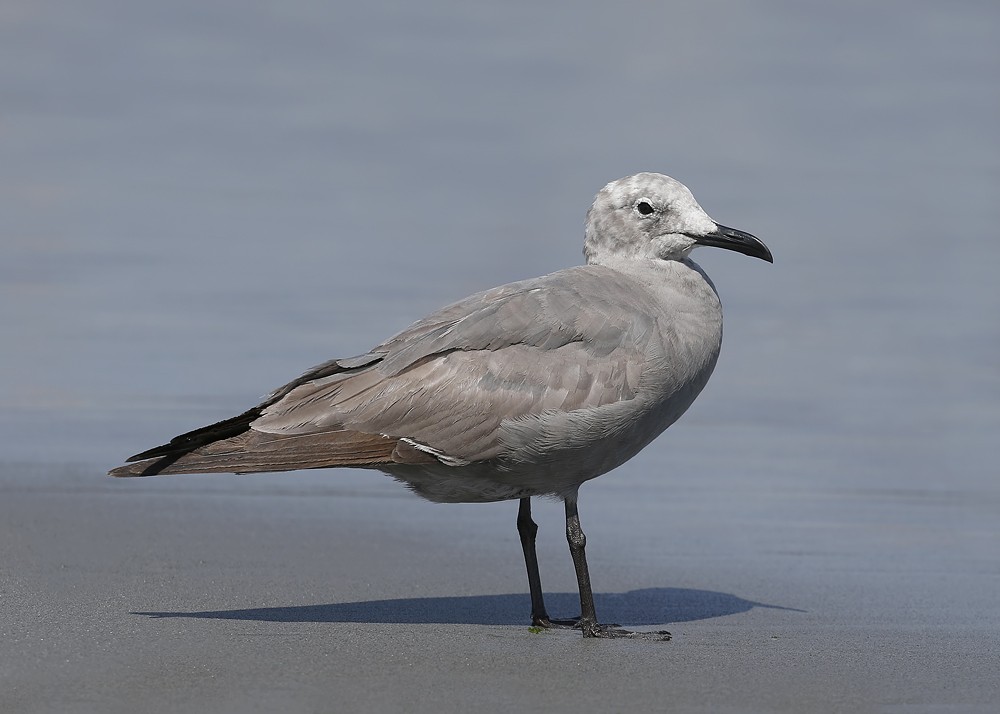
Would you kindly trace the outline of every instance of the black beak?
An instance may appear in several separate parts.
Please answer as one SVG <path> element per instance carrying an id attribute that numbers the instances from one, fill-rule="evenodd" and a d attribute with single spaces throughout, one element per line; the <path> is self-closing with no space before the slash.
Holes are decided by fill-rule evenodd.
<path id="1" fill-rule="evenodd" d="M 751 234 L 721 225 L 717 225 L 714 232 L 701 236 L 691 236 L 700 245 L 713 246 L 732 250 L 773 263 L 773 259 L 771 253 L 764 243 Z"/>

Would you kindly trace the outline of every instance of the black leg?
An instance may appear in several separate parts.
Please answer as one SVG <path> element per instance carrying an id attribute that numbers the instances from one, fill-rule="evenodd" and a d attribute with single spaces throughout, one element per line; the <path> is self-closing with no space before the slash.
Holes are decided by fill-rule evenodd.
<path id="1" fill-rule="evenodd" d="M 653 632 L 635 632 L 618 628 L 612 625 L 600 625 L 597 621 L 592 589 L 585 552 L 586 537 L 581 528 L 575 497 L 565 499 L 567 538 L 577 577 L 581 604 L 581 618 L 578 625 L 582 630 L 584 637 L 619 638 L 637 638 L 663 640 L 670 640 L 671 634 L 665 631 Z"/>
<path id="2" fill-rule="evenodd" d="M 544 603 L 543 595 L 538 566 L 535 544 L 537 529 L 537 525 L 532 519 L 531 515 L 530 498 L 526 497 L 520 499 L 517 521 L 517 527 L 522 547 L 528 578 L 532 609 L 531 616 L 532 624 L 539 627 L 554 628 L 572 627 L 576 625 L 576 620 L 553 620 L 548 616 Z"/>
<path id="3" fill-rule="evenodd" d="M 520 499 L 517 521 L 517 526 L 526 565 L 532 608 L 531 616 L 533 625 L 542 626 L 549 620 L 544 604 L 536 553 L 535 546 L 537 527 L 531 517 L 530 498 L 525 497 Z"/>

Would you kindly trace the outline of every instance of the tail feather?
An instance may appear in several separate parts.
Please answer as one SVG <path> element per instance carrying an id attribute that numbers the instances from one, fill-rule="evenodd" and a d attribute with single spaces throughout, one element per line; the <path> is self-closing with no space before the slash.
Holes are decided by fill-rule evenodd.
<path id="1" fill-rule="evenodd" d="M 251 429 L 232 437 L 206 443 L 186 451 L 179 447 L 166 451 L 167 445 L 140 454 L 128 463 L 109 472 L 112 477 L 129 477 L 184 473 L 245 473 L 281 471 L 342 466 L 374 466 L 393 462 L 392 454 L 399 440 L 389 437 L 344 430 L 298 435 L 278 435 L 256 431 Z M 146 454 L 152 454 L 153 458 L 142 458 Z M 204 429 L 211 429 L 220 425 L 213 425 Z"/>

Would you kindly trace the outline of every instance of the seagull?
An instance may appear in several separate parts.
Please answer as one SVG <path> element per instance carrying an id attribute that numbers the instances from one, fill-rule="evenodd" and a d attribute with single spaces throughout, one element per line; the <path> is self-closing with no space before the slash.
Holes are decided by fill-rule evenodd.
<path id="1" fill-rule="evenodd" d="M 430 314 L 362 355 L 326 361 L 268 395 L 263 402 L 237 416 L 179 435 L 163 445 L 141 452 L 108 473 L 116 478 L 181 473 L 248 473 L 338 467 L 381 470 L 432 502 L 489 502 L 519 499 L 517 526 L 528 577 L 533 627 L 581 629 L 583 637 L 669 639 L 668 632 L 634 632 L 597 621 L 578 508 L 579 486 L 627 462 L 683 414 L 705 386 L 718 360 L 722 336 L 722 309 L 716 289 L 702 268 L 688 257 L 696 246 L 715 246 L 773 262 L 769 248 L 751 234 L 715 223 L 681 182 L 662 174 L 643 172 L 608 183 L 598 192 L 586 217 L 584 251 L 586 264 L 479 292 Z M 564 501 L 567 538 L 579 586 L 581 616 L 562 620 L 550 617 L 545 607 L 535 548 L 537 526 L 531 515 L 531 497 L 554 497 Z"/>

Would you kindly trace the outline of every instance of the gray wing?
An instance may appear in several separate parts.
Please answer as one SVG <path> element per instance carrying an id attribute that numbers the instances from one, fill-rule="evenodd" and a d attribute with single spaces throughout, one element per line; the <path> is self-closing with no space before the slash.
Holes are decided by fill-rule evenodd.
<path id="1" fill-rule="evenodd" d="M 349 431 L 406 440 L 407 444 L 449 463 L 468 463 L 496 457 L 500 449 L 499 430 L 501 423 L 553 411 L 569 411 L 597 407 L 634 398 L 639 385 L 646 348 L 657 326 L 652 306 L 624 275 L 597 266 L 583 266 L 532 280 L 511 284 L 472 296 L 427 317 L 357 359 L 364 367 L 314 379 L 291 388 L 250 424 L 254 431 L 283 436 Z"/>
<path id="2" fill-rule="evenodd" d="M 582 266 L 477 294 L 437 311 L 359 357 L 327 361 L 272 393 L 261 404 L 238 416 L 173 438 L 169 443 L 130 457 L 128 465 L 110 471 L 114 476 L 140 476 L 160 473 L 249 472 L 342 466 L 377 466 L 439 462 L 458 466 L 493 458 L 501 453 L 503 426 L 532 431 L 532 417 L 585 410 L 635 398 L 650 350 L 660 343 L 655 306 L 642 288 L 620 273 L 598 266 Z"/>

